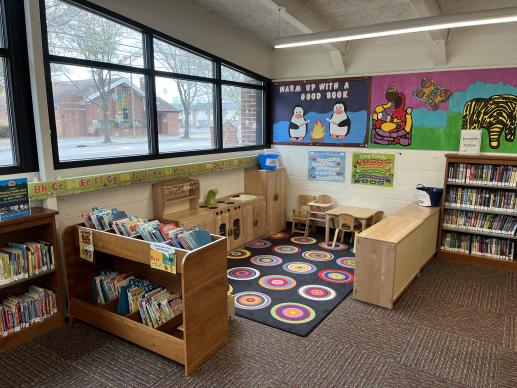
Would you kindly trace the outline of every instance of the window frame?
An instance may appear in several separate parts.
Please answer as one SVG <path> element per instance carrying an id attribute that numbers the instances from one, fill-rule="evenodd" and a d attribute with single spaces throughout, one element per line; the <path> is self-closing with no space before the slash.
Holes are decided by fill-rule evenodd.
<path id="1" fill-rule="evenodd" d="M 50 54 L 46 20 L 45 0 L 39 0 L 44 64 L 48 110 L 51 134 L 54 168 L 61 169 L 152 160 L 201 155 L 255 150 L 259 150 L 270 147 L 270 137 L 266 129 L 270 127 L 270 107 L 269 100 L 271 84 L 271 80 L 267 78 L 179 40 L 110 10 L 85 0 L 59 0 L 71 4 L 137 30 L 143 34 L 144 48 L 144 67 L 140 68 L 117 64 L 108 64 L 91 60 L 59 56 Z M 101 68 L 135 73 L 144 75 L 146 79 L 146 96 L 148 112 L 149 154 L 106 158 L 66 161 L 60 161 L 56 125 L 51 76 L 51 63 L 58 63 L 77 66 L 91 66 Z M 194 81 L 209 82 L 215 86 L 214 101 L 214 113 L 215 147 L 211 149 L 192 150 L 175 152 L 159 153 L 158 119 L 157 110 L 156 77 Z M 222 105 L 221 85 L 230 85 L 261 90 L 263 98 L 261 144 L 228 148 L 223 148 Z M 155 38 L 211 60 L 214 67 L 214 78 L 158 70 L 154 69 L 154 42 Z M 221 80 L 221 65 L 226 66 L 241 72 L 250 77 L 262 81 L 262 85 L 257 85 L 231 81 Z"/>
<path id="2" fill-rule="evenodd" d="M 10 166 L 0 166 L 0 175 L 4 175 L 33 172 L 38 171 L 38 160 L 30 79 L 29 66 L 24 3 L 16 0 L 0 0 L 0 4 L 3 20 L 3 42 L 6 47 L 0 48 L 0 55 L 5 61 L 5 88 L 11 136 L 12 148 L 14 152 L 14 164 Z"/>

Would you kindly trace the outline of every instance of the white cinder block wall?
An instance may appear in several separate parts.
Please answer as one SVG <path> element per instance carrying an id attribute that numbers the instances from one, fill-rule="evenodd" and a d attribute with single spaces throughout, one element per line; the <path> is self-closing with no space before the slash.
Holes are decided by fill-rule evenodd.
<path id="1" fill-rule="evenodd" d="M 398 149 L 374 149 L 339 147 L 311 147 L 276 145 L 272 147 L 280 152 L 282 162 L 287 171 L 287 215 L 289 220 L 296 203 L 298 194 L 330 194 L 336 203 L 354 206 L 365 206 L 383 209 L 388 215 L 415 200 L 415 188 L 418 183 L 428 186 L 443 187 L 446 152 Z M 348 54 L 343 58 L 346 71 L 335 69 L 326 48 L 319 46 L 312 46 L 295 49 L 276 50 L 274 60 L 274 79 L 280 81 L 302 79 L 360 76 L 382 74 L 476 68 L 512 67 L 517 66 L 517 47 L 514 38 L 517 34 L 517 24 L 505 24 L 503 25 L 454 29 L 449 31 L 449 41 L 447 45 L 447 66 L 437 67 L 433 65 L 431 53 L 431 41 L 428 34 L 424 33 L 411 34 L 349 42 Z M 350 184 L 352 152 L 392 153 L 396 155 L 394 184 L 394 188 L 387 188 Z M 346 170 L 345 183 L 310 182 L 307 177 L 309 150 L 315 151 L 322 150 L 346 152 Z"/>
<path id="2" fill-rule="evenodd" d="M 399 152 L 375 149 L 370 151 L 395 154 L 395 168 L 394 185 L 390 188 L 377 187 L 365 185 L 351 184 L 352 160 L 352 152 L 369 152 L 363 148 L 310 147 L 298 146 L 282 146 L 278 145 L 273 148 L 280 152 L 282 164 L 286 168 L 287 176 L 287 194 L 286 203 L 288 220 L 291 218 L 292 209 L 297 207 L 297 198 L 299 194 L 329 194 L 337 204 L 370 207 L 384 210 L 387 214 L 391 213 L 410 203 L 415 201 L 415 186 L 420 183 L 426 186 L 443 187 L 445 163 L 444 152 L 436 151 L 419 151 L 403 150 Z M 345 183 L 339 182 L 321 182 L 308 180 L 308 152 L 316 149 L 324 151 L 346 151 L 346 162 Z"/>

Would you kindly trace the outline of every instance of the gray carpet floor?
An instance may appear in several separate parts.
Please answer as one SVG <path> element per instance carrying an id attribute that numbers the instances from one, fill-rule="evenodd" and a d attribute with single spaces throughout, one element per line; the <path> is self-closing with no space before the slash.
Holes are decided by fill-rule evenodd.
<path id="1" fill-rule="evenodd" d="M 350 295 L 306 339 L 237 317 L 231 326 L 229 344 L 212 358 L 191 377 L 185 379 L 182 367 L 176 363 L 82 323 L 74 323 L 0 355 L 0 387 L 176 387 L 180 386 L 249 387 L 311 386 L 378 387 L 517 387 L 517 273 L 501 271 L 448 262 L 433 260 L 411 286 L 392 311 L 355 301 Z"/>

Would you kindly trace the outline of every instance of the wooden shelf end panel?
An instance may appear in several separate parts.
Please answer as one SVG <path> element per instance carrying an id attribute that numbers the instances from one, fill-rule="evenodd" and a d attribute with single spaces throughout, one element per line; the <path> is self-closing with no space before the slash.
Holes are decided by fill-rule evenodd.
<path id="1" fill-rule="evenodd" d="M 185 370 L 187 375 L 191 374 L 211 356 L 226 344 L 228 339 L 227 294 L 228 284 L 226 274 L 227 267 L 226 250 L 226 239 L 219 239 L 202 249 L 191 252 L 184 257 L 182 280 L 183 308 L 183 320 L 185 345 Z"/>

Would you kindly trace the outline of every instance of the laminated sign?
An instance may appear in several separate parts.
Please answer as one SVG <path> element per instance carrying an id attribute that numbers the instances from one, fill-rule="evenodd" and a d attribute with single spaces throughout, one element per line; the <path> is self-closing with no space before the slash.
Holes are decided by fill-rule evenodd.
<path id="1" fill-rule="evenodd" d="M 166 244 L 156 243 L 150 244 L 150 267 L 156 269 L 175 274 L 176 272 L 176 257 L 175 248 L 170 246 Z"/>
<path id="2" fill-rule="evenodd" d="M 94 261 L 94 254 L 93 235 L 92 230 L 88 228 L 79 227 L 79 239 L 80 257 L 83 259 L 93 263 Z"/>

